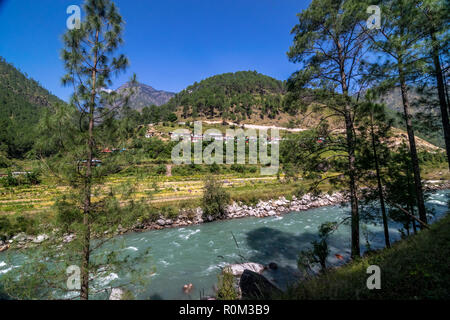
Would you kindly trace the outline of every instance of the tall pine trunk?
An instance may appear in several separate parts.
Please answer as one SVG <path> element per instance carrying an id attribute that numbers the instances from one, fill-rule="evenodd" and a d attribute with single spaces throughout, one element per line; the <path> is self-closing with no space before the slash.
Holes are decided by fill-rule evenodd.
<path id="1" fill-rule="evenodd" d="M 356 180 L 355 150 L 355 146 L 353 126 L 350 103 L 350 98 L 348 92 L 347 80 L 345 72 L 345 59 L 343 58 L 341 45 L 338 41 L 336 44 L 339 52 L 340 70 L 341 86 L 343 94 L 345 98 L 344 115 L 346 131 L 346 141 L 348 157 L 348 165 L 349 185 L 351 209 L 351 257 L 353 258 L 360 257 L 359 220 L 358 202 Z"/>
<path id="2" fill-rule="evenodd" d="M 424 201 L 422 184 L 420 172 L 419 160 L 418 159 L 414 131 L 411 120 L 410 105 L 407 92 L 407 88 L 403 66 L 403 62 L 401 56 L 400 56 L 398 60 L 398 68 L 401 91 L 407 132 L 409 141 L 410 153 L 414 177 L 414 181 L 418 208 L 420 220 L 425 223 L 427 223 L 427 219 L 425 206 Z"/>
<path id="3" fill-rule="evenodd" d="M 414 203 L 413 197 L 412 195 L 413 191 L 411 187 L 410 172 L 408 163 L 406 163 L 406 174 L 407 180 L 408 198 L 408 202 L 407 207 L 408 213 L 409 211 L 412 216 L 415 216 Z M 416 220 L 411 217 L 409 217 L 412 221 L 413 225 L 413 229 L 415 234 L 417 233 L 417 229 L 415 221 Z"/>
<path id="4" fill-rule="evenodd" d="M 352 258 L 358 257 L 360 256 L 359 233 L 359 220 L 358 203 L 356 181 L 355 174 L 356 176 L 355 157 L 355 150 L 353 132 L 353 127 L 351 117 L 350 108 L 348 104 L 345 107 L 346 138 L 347 140 L 348 162 L 349 185 L 350 191 L 351 213 L 351 254 Z"/>
<path id="5" fill-rule="evenodd" d="M 352 258 L 359 257 L 360 255 L 359 222 L 358 199 L 357 194 L 356 177 L 355 154 L 355 144 L 353 130 L 353 124 L 351 116 L 350 106 L 347 101 L 345 108 L 346 141 L 347 141 L 348 164 L 349 184 L 350 195 L 351 211 L 351 254 Z"/>
<path id="6" fill-rule="evenodd" d="M 438 92 L 439 100 L 440 105 L 441 117 L 444 133 L 447 157 L 449 168 L 450 170 L 450 125 L 447 105 L 445 89 L 442 70 L 439 57 L 439 53 L 436 36 L 434 30 L 431 31 L 432 49 L 432 54 L 435 71 L 435 76 L 436 76 Z"/>
<path id="7" fill-rule="evenodd" d="M 97 70 L 98 56 L 98 50 L 96 50 L 94 58 L 94 64 L 92 71 L 91 82 L 92 80 L 91 98 L 89 110 L 89 125 L 88 130 L 87 153 L 87 165 L 85 177 L 85 185 L 83 225 L 84 225 L 83 232 L 84 232 L 83 239 L 82 257 L 81 280 L 81 291 L 80 296 L 81 300 L 89 300 L 89 274 L 90 252 L 91 252 L 90 245 L 91 236 L 90 231 L 91 198 L 92 188 L 92 170 L 94 147 L 94 138 L 93 136 L 94 124 L 96 89 Z M 99 30 L 96 34 L 95 44 L 97 44 L 99 39 Z"/>
<path id="8" fill-rule="evenodd" d="M 373 115 L 371 115 L 371 137 L 372 143 L 373 153 L 375 164 L 376 173 L 379 198 L 382 215 L 383 224 L 385 239 L 386 248 L 390 248 L 390 241 L 388 225 L 386 209 L 385 204 L 381 179 L 381 175 L 379 165 L 379 161 L 377 151 L 373 123 Z"/>

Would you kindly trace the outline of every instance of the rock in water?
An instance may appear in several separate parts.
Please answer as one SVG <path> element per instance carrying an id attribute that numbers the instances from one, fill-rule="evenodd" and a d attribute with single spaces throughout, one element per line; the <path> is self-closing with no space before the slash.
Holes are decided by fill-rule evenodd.
<path id="1" fill-rule="evenodd" d="M 278 265 L 276 263 L 272 262 L 270 264 L 269 262 L 268 268 L 271 270 L 276 270 L 278 269 Z"/>
<path id="2" fill-rule="evenodd" d="M 274 296 L 282 293 L 281 289 L 280 289 L 263 276 L 257 273 L 253 272 L 249 270 L 245 270 L 241 276 L 239 285 L 241 290 L 243 299 L 263 299 L 265 300 L 273 298 Z"/>
<path id="3" fill-rule="evenodd" d="M 109 300 L 122 300 L 122 295 L 123 297 L 124 291 L 122 289 L 118 288 L 113 288 L 110 295 Z"/>
<path id="4" fill-rule="evenodd" d="M 266 268 L 262 265 L 257 263 L 247 262 L 249 263 L 237 264 L 232 264 L 225 267 L 223 271 L 228 272 L 234 275 L 235 276 L 239 276 L 243 274 L 245 270 L 249 270 L 258 273 L 260 273 Z"/>

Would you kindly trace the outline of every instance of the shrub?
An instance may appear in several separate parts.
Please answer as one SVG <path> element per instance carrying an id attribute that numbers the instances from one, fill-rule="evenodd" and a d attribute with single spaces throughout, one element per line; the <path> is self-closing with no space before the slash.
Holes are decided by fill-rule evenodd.
<path id="1" fill-rule="evenodd" d="M 204 182 L 204 192 L 202 201 L 202 205 L 203 213 L 204 217 L 212 216 L 214 219 L 221 218 L 225 215 L 225 210 L 226 206 L 230 201 L 230 196 L 228 192 L 223 188 L 222 182 L 217 179 L 213 176 L 208 176 Z"/>
<path id="2" fill-rule="evenodd" d="M 196 174 L 203 173 L 204 170 L 202 166 L 193 163 L 189 165 L 178 165 L 173 167 L 172 170 L 172 174 L 178 176 L 191 176 Z"/>
<path id="3" fill-rule="evenodd" d="M 32 172 L 28 172 L 24 175 L 15 177 L 10 171 L 7 176 L 0 179 L 0 183 L 3 187 L 7 188 L 12 187 L 16 187 L 22 185 L 37 185 L 41 183 L 41 180 L 39 175 L 36 171 Z"/>
<path id="4" fill-rule="evenodd" d="M 10 166 L 11 165 L 11 161 L 9 160 L 7 156 L 0 151 L 0 168 L 6 168 Z"/>
<path id="5" fill-rule="evenodd" d="M 151 208 L 146 219 L 148 221 L 152 222 L 156 222 L 159 218 L 160 214 L 159 213 L 155 208 Z"/>
<path id="6" fill-rule="evenodd" d="M 159 175 L 165 175 L 166 173 L 166 166 L 163 164 L 161 164 L 157 166 L 155 170 L 156 170 L 156 174 Z"/>
<path id="7" fill-rule="evenodd" d="M 27 184 L 33 185 L 37 185 L 41 183 L 41 181 L 39 173 L 35 171 L 31 172 L 27 172 L 25 176 L 25 180 Z"/>
<path id="8" fill-rule="evenodd" d="M 320 240 L 318 241 L 315 240 L 311 242 L 313 249 L 303 250 L 300 254 L 298 260 L 298 265 L 300 269 L 307 271 L 311 271 L 314 266 L 318 264 L 322 273 L 325 273 L 327 268 L 326 265 L 326 260 L 330 252 L 327 241 L 332 232 L 337 229 L 337 223 L 333 222 L 326 222 L 319 227 L 319 236 Z"/>
<path id="9" fill-rule="evenodd" d="M 292 179 L 293 181 L 297 181 L 298 179 L 298 168 L 297 168 L 293 165 L 289 163 L 283 166 L 283 170 L 285 174 L 285 177 L 286 181 L 290 181 Z"/>
<path id="10" fill-rule="evenodd" d="M 21 232 L 25 232 L 27 234 L 34 234 L 35 232 L 35 227 L 34 223 L 35 223 L 34 219 L 20 215 L 16 217 L 14 227 L 15 228 L 14 233 L 16 234 Z"/>
<path id="11" fill-rule="evenodd" d="M 216 174 L 220 173 L 220 168 L 218 164 L 214 162 L 213 164 L 209 166 L 209 171 L 214 174 Z"/>
<path id="12" fill-rule="evenodd" d="M 15 177 L 13 176 L 11 172 L 10 173 L 9 171 L 7 176 L 2 178 L 1 181 L 2 186 L 6 188 L 10 187 L 14 187 L 19 185 L 19 180 Z"/>
<path id="13" fill-rule="evenodd" d="M 228 272 L 223 272 L 223 273 L 219 275 L 218 287 L 217 298 L 219 300 L 237 300 L 239 297 L 237 289 L 235 287 L 235 279 L 232 273 Z"/>
<path id="14" fill-rule="evenodd" d="M 81 223 L 83 218 L 82 212 L 71 202 L 67 200 L 65 196 L 61 197 L 63 198 L 57 200 L 54 206 L 55 206 L 57 214 L 56 216 L 56 220 L 58 224 L 64 232 L 71 232 L 71 226 L 75 223 Z"/>
<path id="15" fill-rule="evenodd" d="M 176 122 L 178 118 L 177 117 L 175 113 L 170 113 L 168 117 L 168 121 L 172 122 Z"/>
<path id="16" fill-rule="evenodd" d="M 303 185 L 299 185 L 298 188 L 297 186 L 294 192 L 294 195 L 299 198 L 301 198 L 305 195 L 307 191 L 305 187 Z"/>
<path id="17" fill-rule="evenodd" d="M 244 173 L 245 171 L 245 166 L 240 164 L 234 164 L 232 165 L 231 166 L 231 170 L 232 170 L 238 173 Z"/>
<path id="18" fill-rule="evenodd" d="M 256 173 L 257 171 L 257 167 L 255 166 L 252 166 L 248 167 L 248 172 L 252 173 Z"/>
<path id="19" fill-rule="evenodd" d="M 162 207 L 162 214 L 163 214 L 165 218 L 172 219 L 176 219 L 178 216 L 178 211 L 172 206 Z"/>
<path id="20" fill-rule="evenodd" d="M 10 237 L 11 233 L 11 223 L 8 217 L 4 216 L 0 216 L 0 238 L 1 240 L 5 240 Z"/>

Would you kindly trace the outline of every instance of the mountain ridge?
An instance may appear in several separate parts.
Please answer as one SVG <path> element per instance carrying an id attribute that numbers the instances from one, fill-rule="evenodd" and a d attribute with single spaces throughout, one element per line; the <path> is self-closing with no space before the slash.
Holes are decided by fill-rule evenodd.
<path id="1" fill-rule="evenodd" d="M 149 85 L 142 83 L 138 82 L 133 84 L 130 82 L 126 82 L 114 91 L 120 94 L 132 86 L 136 91 L 130 98 L 129 104 L 132 109 L 136 110 L 141 111 L 144 107 L 153 105 L 160 106 L 166 104 L 171 98 L 175 96 L 175 93 L 167 91 L 162 90 L 158 90 Z"/>

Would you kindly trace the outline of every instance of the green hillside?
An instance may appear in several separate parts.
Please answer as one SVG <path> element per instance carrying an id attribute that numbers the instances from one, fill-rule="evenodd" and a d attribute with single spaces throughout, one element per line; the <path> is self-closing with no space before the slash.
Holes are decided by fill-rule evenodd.
<path id="1" fill-rule="evenodd" d="M 303 108 L 299 106 L 307 106 L 313 101 L 306 101 L 306 97 L 301 101 L 295 101 L 299 98 L 292 98 L 286 89 L 286 83 L 254 71 L 240 71 L 235 73 L 227 73 L 214 76 L 193 84 L 173 97 L 167 104 L 152 112 L 165 113 L 176 112 L 179 120 L 210 119 L 238 122 L 265 124 L 284 126 L 289 125 L 308 128 L 317 124 L 324 115 L 316 112 L 310 108 Z M 430 101 L 417 89 L 411 89 L 409 93 L 411 102 L 411 106 L 414 116 L 414 125 L 417 136 L 440 147 L 444 145 L 442 130 L 438 110 L 433 109 L 428 120 L 423 118 L 422 114 L 427 114 L 423 101 Z M 386 110 L 390 118 L 394 119 L 394 127 L 405 130 L 402 101 L 399 89 L 394 89 L 382 95 L 380 102 L 387 106 Z"/>
<path id="2" fill-rule="evenodd" d="M 251 117 L 255 114 L 268 117 L 274 119 L 278 113 L 283 112 L 283 97 L 285 93 L 285 83 L 265 75 L 260 74 L 255 71 L 242 71 L 234 73 L 227 73 L 214 76 L 193 84 L 178 94 L 168 102 L 167 106 L 172 110 L 179 110 L 182 118 L 189 118 L 205 117 L 212 118 L 217 117 L 226 120 L 238 121 L 247 119 Z"/>
<path id="3" fill-rule="evenodd" d="M 32 148 L 35 135 L 34 128 L 42 113 L 42 109 L 50 105 L 62 101 L 45 89 L 36 81 L 27 77 L 13 66 L 0 57 L 0 153 L 13 158 L 22 158 Z"/>

